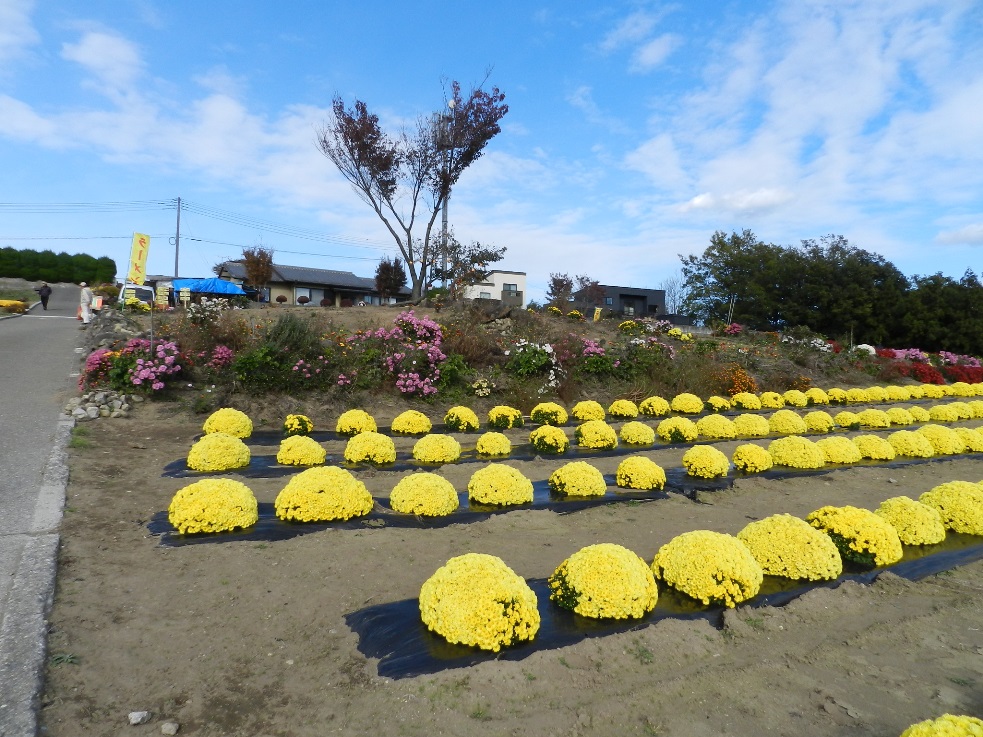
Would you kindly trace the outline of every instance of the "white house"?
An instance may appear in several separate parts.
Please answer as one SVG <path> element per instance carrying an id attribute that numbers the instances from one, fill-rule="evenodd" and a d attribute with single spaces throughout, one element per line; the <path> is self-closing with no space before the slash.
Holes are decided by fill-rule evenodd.
<path id="1" fill-rule="evenodd" d="M 525 307 L 526 276 L 525 272 L 495 270 L 490 272 L 486 280 L 465 288 L 463 296 L 467 299 L 497 299 L 511 305 L 521 307 Z"/>

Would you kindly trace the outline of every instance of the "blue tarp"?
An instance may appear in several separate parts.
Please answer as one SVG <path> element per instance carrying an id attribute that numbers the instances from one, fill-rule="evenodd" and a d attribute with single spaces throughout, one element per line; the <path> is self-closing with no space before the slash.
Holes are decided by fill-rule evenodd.
<path id="1" fill-rule="evenodd" d="M 172 283 L 176 292 L 182 289 L 188 288 L 193 293 L 233 295 L 244 295 L 245 293 L 240 287 L 229 281 L 213 277 L 205 279 L 175 279 Z"/>

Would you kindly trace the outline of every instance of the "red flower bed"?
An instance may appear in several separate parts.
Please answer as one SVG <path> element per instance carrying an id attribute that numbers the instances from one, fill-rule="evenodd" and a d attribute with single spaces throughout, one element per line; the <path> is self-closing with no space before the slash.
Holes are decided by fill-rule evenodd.
<path id="1" fill-rule="evenodd" d="M 944 365 L 941 370 L 946 379 L 952 382 L 978 383 L 983 382 L 983 367 L 977 367 L 958 365 Z"/>
<path id="2" fill-rule="evenodd" d="M 945 384 L 945 379 L 940 371 L 931 365 L 922 363 L 900 362 L 897 365 L 897 369 L 900 375 L 906 377 L 913 378 L 922 383 L 941 384 Z M 952 368 L 963 368 L 965 367 L 953 367 Z"/>

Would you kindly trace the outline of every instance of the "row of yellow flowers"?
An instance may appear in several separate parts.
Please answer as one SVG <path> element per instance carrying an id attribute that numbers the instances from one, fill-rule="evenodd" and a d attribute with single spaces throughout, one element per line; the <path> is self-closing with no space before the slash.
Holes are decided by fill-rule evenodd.
<path id="1" fill-rule="evenodd" d="M 529 419 L 535 423 L 559 426 L 566 424 L 571 416 L 579 422 L 608 419 L 631 420 L 641 415 L 656 417 L 673 413 L 702 414 L 708 406 L 711 411 L 777 409 L 789 406 L 801 408 L 839 403 L 866 404 L 880 402 L 894 402 L 925 398 L 940 399 L 950 396 L 969 398 L 983 395 L 983 385 L 959 382 L 949 385 L 926 385 L 855 388 L 847 390 L 835 388 L 826 391 L 816 388 L 805 391 L 789 390 L 783 394 L 764 392 L 759 395 L 742 393 L 730 397 L 712 396 L 705 401 L 693 394 L 683 392 L 669 400 L 656 396 L 649 397 L 637 404 L 627 399 L 617 399 L 606 408 L 592 399 L 577 402 L 570 411 L 555 402 L 538 403 L 530 412 Z M 245 413 L 231 408 L 223 408 L 211 414 L 202 427 L 205 434 L 219 432 L 242 438 L 250 437 L 254 425 Z M 348 436 L 379 430 L 375 419 L 364 410 L 355 409 L 344 412 L 338 419 L 334 429 L 340 434 Z M 433 422 L 424 414 L 416 410 L 407 410 L 396 417 L 390 425 L 390 431 L 397 434 L 420 435 L 431 432 Z M 444 417 L 444 424 L 451 430 L 462 432 L 478 431 L 481 423 L 476 413 L 468 407 L 456 406 L 448 410 Z M 518 408 L 501 405 L 492 408 L 487 415 L 487 425 L 494 429 L 509 429 L 522 426 L 525 417 Z M 291 414 L 285 420 L 283 430 L 286 436 L 306 435 L 313 431 L 314 423 L 305 415 Z"/>
<path id="2" fill-rule="evenodd" d="M 650 564 L 625 547 L 607 542 L 585 547 L 562 562 L 548 579 L 551 602 L 587 617 L 603 619 L 638 619 L 656 607 L 659 582 L 704 603 L 733 607 L 757 595 L 765 575 L 804 580 L 833 580 L 842 573 L 844 559 L 870 566 L 890 565 L 903 557 L 902 545 L 929 545 L 943 541 L 947 529 L 983 536 L 979 505 L 983 502 L 983 485 L 957 481 L 942 485 L 922 494 L 918 501 L 903 496 L 887 500 L 875 511 L 849 506 L 819 508 L 802 519 L 781 513 L 749 524 L 735 536 L 707 530 L 697 530 L 681 534 L 659 548 Z M 477 553 L 468 553 L 451 559 L 422 585 L 419 598 L 421 617 L 427 627 L 450 642 L 495 651 L 535 637 L 541 623 L 537 599 L 530 586 L 498 557 Z M 966 527 L 964 517 L 952 518 L 955 507 L 974 518 L 974 524 Z"/>
<path id="3" fill-rule="evenodd" d="M 654 429 L 641 421 L 628 421 L 617 431 L 602 419 L 587 420 L 576 428 L 574 434 L 579 447 L 598 450 L 614 449 L 621 443 L 641 447 L 653 445 L 656 435 L 665 442 L 692 442 L 700 438 L 715 440 L 760 437 L 775 434 L 790 436 L 808 433 L 828 433 L 836 427 L 848 429 L 880 429 L 906 426 L 921 422 L 950 422 L 983 418 L 983 400 L 931 406 L 928 410 L 921 407 L 895 407 L 886 411 L 869 409 L 856 413 L 842 411 L 833 416 L 822 410 L 809 411 L 804 417 L 791 410 L 778 410 L 769 417 L 745 414 L 732 419 L 719 415 L 707 415 L 695 422 L 685 417 L 672 417 L 661 421 Z M 189 468 L 200 471 L 222 471 L 245 467 L 250 461 L 250 452 L 235 431 L 251 426 L 249 418 L 237 410 L 225 408 L 213 414 L 205 424 L 209 431 L 190 450 L 187 462 Z M 393 463 L 396 459 L 396 449 L 392 438 L 372 430 L 365 429 L 351 435 L 343 455 L 348 462 Z M 292 434 L 281 441 L 276 462 L 286 465 L 309 466 L 325 463 L 326 451 L 320 444 L 303 434 Z M 458 440 L 447 434 L 426 434 L 413 445 L 412 457 L 419 462 L 435 464 L 451 463 L 459 459 L 463 448 Z M 930 423 L 918 429 L 936 440 L 934 455 L 983 450 L 983 445 L 975 432 L 965 427 L 946 434 Z M 556 455 L 566 453 L 571 440 L 562 428 L 552 425 L 540 425 L 529 434 L 529 443 L 538 452 Z M 479 437 L 476 444 L 477 454 L 488 457 L 504 457 L 511 454 L 511 440 L 504 433 L 489 431 Z M 854 462 L 837 450 L 849 448 L 844 438 L 829 438 L 818 441 L 832 463 Z M 907 443 L 894 451 L 902 455 L 926 455 L 921 452 L 909 453 Z M 959 446 L 954 435 L 960 436 L 964 449 L 949 451 L 948 446 Z M 367 427 L 367 413 L 361 412 L 359 427 Z M 298 423 L 297 416 L 289 415 L 285 424 Z M 233 432 L 215 431 L 214 427 L 222 427 Z"/>
<path id="4" fill-rule="evenodd" d="M 695 445 L 683 455 L 682 464 L 689 476 L 710 479 L 727 476 L 732 465 L 743 473 L 759 473 L 777 466 L 801 469 L 818 469 L 830 465 L 845 465 L 867 460 L 892 460 L 897 457 L 922 458 L 966 452 L 971 442 L 976 450 L 983 450 L 983 430 L 957 429 L 928 425 L 916 431 L 897 431 L 886 438 L 870 435 L 825 438 L 815 442 L 797 435 L 773 440 L 767 448 L 751 443 L 738 446 L 730 458 L 713 446 Z M 274 504 L 281 519 L 296 521 L 331 521 L 369 514 L 374 505 L 364 485 L 347 470 L 335 467 L 316 467 L 293 476 Z M 458 494 L 451 483 L 434 473 L 415 473 L 404 478 L 391 490 L 390 505 L 397 512 L 428 516 L 448 515 L 458 508 Z M 491 463 L 473 473 L 467 487 L 469 500 L 478 504 L 506 506 L 533 502 L 533 483 L 518 470 L 502 463 Z M 216 487 L 204 480 L 178 491 L 177 499 L 189 489 L 203 491 L 188 513 L 175 514 L 171 523 L 183 533 L 211 532 L 242 527 L 241 504 L 233 498 L 234 514 L 225 510 L 220 492 L 228 487 L 223 479 Z M 608 486 L 600 470 L 585 461 L 565 463 L 551 473 L 547 483 L 553 493 L 575 497 L 604 496 Z M 619 488 L 637 490 L 662 490 L 666 485 L 665 469 L 643 455 L 627 456 L 618 466 L 614 481 Z M 242 441 L 219 432 L 205 437 L 225 444 L 236 443 L 248 454 Z M 239 521 L 224 528 L 221 520 L 226 518 Z M 352 439 L 371 438 L 372 433 L 364 433 Z M 448 435 L 427 437 L 454 441 Z M 983 506 L 977 511 L 983 521 Z"/>

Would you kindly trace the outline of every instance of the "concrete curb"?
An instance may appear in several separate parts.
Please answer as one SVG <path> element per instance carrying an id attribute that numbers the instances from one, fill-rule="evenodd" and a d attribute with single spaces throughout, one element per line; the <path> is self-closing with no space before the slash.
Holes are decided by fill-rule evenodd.
<path id="1" fill-rule="evenodd" d="M 22 536 L 26 538 L 22 555 L 11 583 L 8 608 L 0 624 L 0 682 L 3 686 L 0 702 L 0 737 L 30 737 L 38 733 L 38 713 L 43 683 L 48 627 L 47 617 L 53 601 L 60 539 L 58 532 L 63 510 L 68 479 L 67 447 L 74 420 L 70 418 L 61 418 L 58 423 L 52 450 L 43 473 L 30 530 Z"/>

